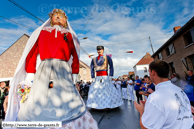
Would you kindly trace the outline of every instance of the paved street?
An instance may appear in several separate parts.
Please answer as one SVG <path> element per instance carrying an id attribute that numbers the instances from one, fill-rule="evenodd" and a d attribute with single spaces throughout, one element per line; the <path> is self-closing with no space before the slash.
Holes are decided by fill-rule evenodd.
<path id="1" fill-rule="evenodd" d="M 139 122 L 139 114 L 137 110 L 135 108 L 133 102 L 125 100 L 123 100 L 124 104 L 120 107 L 115 109 L 105 111 L 97 110 L 93 110 L 89 108 L 88 109 L 88 110 L 92 115 L 97 122 L 99 127 L 99 129 L 140 129 Z M 86 101 L 86 98 L 84 98 L 84 101 Z"/>

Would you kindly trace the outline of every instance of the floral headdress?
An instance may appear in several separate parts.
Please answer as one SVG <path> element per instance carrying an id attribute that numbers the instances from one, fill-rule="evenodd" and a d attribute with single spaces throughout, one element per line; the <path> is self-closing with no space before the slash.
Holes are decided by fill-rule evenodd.
<path id="1" fill-rule="evenodd" d="M 51 18 L 54 13 L 61 13 L 65 15 L 66 17 L 66 14 L 63 10 L 59 9 L 53 9 L 53 11 L 49 13 L 49 17 Z"/>

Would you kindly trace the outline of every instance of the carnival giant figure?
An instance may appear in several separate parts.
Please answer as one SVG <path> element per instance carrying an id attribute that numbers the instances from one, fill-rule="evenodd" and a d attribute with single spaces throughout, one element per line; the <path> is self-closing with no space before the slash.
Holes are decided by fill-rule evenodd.
<path id="1" fill-rule="evenodd" d="M 115 87 L 112 83 L 112 78 L 114 71 L 113 64 L 112 60 L 110 56 L 103 56 L 104 48 L 103 46 L 97 46 L 98 56 L 98 57 L 93 58 L 91 62 L 91 75 L 94 81 L 90 87 L 88 97 L 87 103 L 87 107 L 89 107 L 95 109 L 109 109 L 118 107 L 122 105 L 123 103 L 121 96 L 117 91 Z M 109 73 L 109 77 L 108 74 L 108 66 L 110 66 Z M 95 76 L 95 70 L 96 72 L 96 79 Z"/>
<path id="2" fill-rule="evenodd" d="M 8 110 L 6 116 L 5 121 L 61 121 L 63 126 L 62 128 L 73 128 L 77 129 L 84 128 L 98 128 L 96 122 L 89 113 L 86 109 L 85 105 L 74 85 L 76 83 L 77 75 L 79 72 L 79 54 L 80 54 L 78 38 L 68 22 L 65 12 L 59 9 L 54 9 L 49 15 L 50 17 L 45 23 L 34 31 L 30 37 L 28 41 L 21 59 L 19 63 L 14 77 L 11 83 L 10 95 L 8 103 Z M 29 84 L 33 79 L 33 81 L 28 98 L 24 103 L 20 103 L 20 102 L 17 96 L 17 88 L 19 83 L 23 81 Z M 49 87 L 50 80 L 53 80 L 53 88 Z"/>

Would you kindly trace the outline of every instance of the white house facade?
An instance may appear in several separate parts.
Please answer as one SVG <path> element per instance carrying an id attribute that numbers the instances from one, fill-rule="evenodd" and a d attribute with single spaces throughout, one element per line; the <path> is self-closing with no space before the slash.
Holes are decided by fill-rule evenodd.
<path id="1" fill-rule="evenodd" d="M 138 75 L 140 79 L 141 78 L 142 78 L 146 75 L 150 76 L 149 75 L 149 70 L 148 72 L 149 66 L 149 64 L 155 59 L 151 58 L 151 55 L 147 52 L 145 56 L 133 67 L 135 76 Z"/>

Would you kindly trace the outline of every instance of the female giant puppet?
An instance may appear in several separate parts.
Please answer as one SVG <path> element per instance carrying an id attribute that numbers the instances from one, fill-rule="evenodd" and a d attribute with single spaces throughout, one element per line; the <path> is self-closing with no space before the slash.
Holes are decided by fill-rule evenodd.
<path id="1" fill-rule="evenodd" d="M 65 12 L 59 9 L 54 9 L 49 15 L 50 17 L 43 25 L 35 30 L 30 37 L 28 41 L 25 49 L 21 59 L 19 63 L 14 77 L 11 83 L 10 95 L 12 95 L 9 99 L 8 105 L 8 109 L 5 120 L 6 121 L 62 121 L 63 127 L 68 127 L 70 126 L 74 128 L 91 128 L 98 128 L 96 122 L 87 110 L 83 102 L 73 84 L 77 83 L 76 82 L 76 76 L 79 71 L 79 42 L 75 33 L 70 26 L 67 20 Z M 33 83 L 28 98 L 25 102 L 20 105 L 17 96 L 17 88 L 18 84 L 25 80 L 25 83 L 29 82 L 33 80 Z M 52 78 L 53 82 L 53 88 L 49 88 L 49 82 Z"/>

